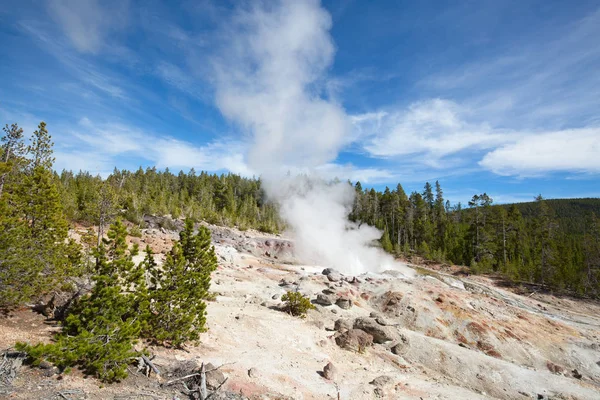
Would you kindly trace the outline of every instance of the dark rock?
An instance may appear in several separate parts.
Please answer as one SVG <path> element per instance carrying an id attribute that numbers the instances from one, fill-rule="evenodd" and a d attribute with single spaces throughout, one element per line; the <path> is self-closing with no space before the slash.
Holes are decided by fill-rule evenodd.
<path id="1" fill-rule="evenodd" d="M 250 378 L 254 378 L 258 377 L 258 370 L 255 368 L 253 367 L 248 370 L 248 375 Z"/>
<path id="2" fill-rule="evenodd" d="M 352 302 L 350 299 L 343 297 L 341 297 L 337 299 L 336 304 L 339 307 L 343 309 L 348 309 L 352 307 Z"/>
<path id="3" fill-rule="evenodd" d="M 332 273 L 336 273 L 338 274 L 340 273 L 336 270 L 332 268 L 325 268 L 322 272 L 323 275 L 328 275 Z"/>
<path id="4" fill-rule="evenodd" d="M 280 295 L 278 294 L 276 294 L 271 297 L 274 301 L 275 300 L 279 299 Z"/>
<path id="5" fill-rule="evenodd" d="M 330 362 L 324 367 L 323 372 L 323 377 L 324 377 L 329 380 L 334 380 L 337 374 L 337 370 L 335 366 Z"/>
<path id="6" fill-rule="evenodd" d="M 316 299 L 313 301 L 317 304 L 319 304 L 325 306 L 330 306 L 334 304 L 334 298 L 333 298 L 330 296 L 323 294 L 318 294 Z"/>
<path id="7" fill-rule="evenodd" d="M 365 351 L 367 347 L 372 345 L 373 341 L 373 336 L 359 329 L 351 329 L 341 333 L 335 337 L 336 344 L 340 347 L 347 350 L 354 351 L 361 353 Z"/>
<path id="8" fill-rule="evenodd" d="M 577 379 L 582 379 L 583 375 L 579 373 L 577 369 L 573 369 L 572 372 L 572 376 Z"/>
<path id="9" fill-rule="evenodd" d="M 394 332 L 390 328 L 379 325 L 374 319 L 370 318 L 359 318 L 355 320 L 353 327 L 356 329 L 360 329 L 372 335 L 374 343 L 384 343 L 391 340 L 395 337 Z"/>

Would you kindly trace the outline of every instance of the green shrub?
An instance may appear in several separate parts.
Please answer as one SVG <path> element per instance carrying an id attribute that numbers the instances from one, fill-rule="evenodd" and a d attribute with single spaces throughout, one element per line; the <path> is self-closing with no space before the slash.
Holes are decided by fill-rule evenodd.
<path id="1" fill-rule="evenodd" d="M 141 238 L 142 236 L 142 232 L 139 226 L 135 225 L 129 229 L 129 235 L 134 237 Z"/>
<path id="2" fill-rule="evenodd" d="M 303 295 L 299 292 L 293 292 L 289 291 L 280 298 L 285 302 L 285 308 L 287 312 L 294 316 L 297 316 L 303 318 L 305 317 L 308 310 L 317 308 L 311 303 L 309 298 Z"/>

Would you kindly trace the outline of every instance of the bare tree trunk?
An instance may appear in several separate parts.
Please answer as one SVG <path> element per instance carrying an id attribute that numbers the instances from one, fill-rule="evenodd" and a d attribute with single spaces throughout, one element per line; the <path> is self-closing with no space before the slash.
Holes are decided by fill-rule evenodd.
<path id="1" fill-rule="evenodd" d="M 200 377 L 201 379 L 199 391 L 201 400 L 206 400 L 208 396 L 206 384 L 206 370 L 204 362 L 203 362 L 201 366 L 200 373 Z"/>

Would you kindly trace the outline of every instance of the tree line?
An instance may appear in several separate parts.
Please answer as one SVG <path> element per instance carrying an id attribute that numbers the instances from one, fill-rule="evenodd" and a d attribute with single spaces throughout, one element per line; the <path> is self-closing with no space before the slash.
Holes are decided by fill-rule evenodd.
<path id="1" fill-rule="evenodd" d="M 485 193 L 474 195 L 465 208 L 461 203 L 454 205 L 444 198 L 440 183 L 436 181 L 434 187 L 427 181 L 422 192 L 413 192 L 408 196 L 399 183 L 392 191 L 387 186 L 383 192 L 362 188 L 360 181 L 355 184 L 356 197 L 350 216 L 352 220 L 376 226 L 383 231 L 382 246 L 386 251 L 406 256 L 417 255 L 436 261 L 468 266 L 475 273 L 500 273 L 512 280 L 542 284 L 551 288 L 564 289 L 591 296 L 597 296 L 600 292 L 600 200 L 596 199 L 556 200 L 546 200 L 540 195 L 531 203 L 504 205 L 493 205 L 493 199 Z"/>

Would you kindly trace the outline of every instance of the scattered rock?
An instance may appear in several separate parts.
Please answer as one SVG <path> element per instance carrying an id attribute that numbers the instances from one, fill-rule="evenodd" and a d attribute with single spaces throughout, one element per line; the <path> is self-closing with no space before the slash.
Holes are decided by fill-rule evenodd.
<path id="1" fill-rule="evenodd" d="M 552 361 L 547 361 L 546 365 L 549 371 L 555 374 L 561 374 L 564 372 L 564 368 L 558 365 L 551 362 Z"/>
<path id="2" fill-rule="evenodd" d="M 341 280 L 342 278 L 341 274 L 340 274 L 336 272 L 333 272 L 327 275 L 327 279 L 331 282 L 337 282 Z"/>
<path id="3" fill-rule="evenodd" d="M 350 299 L 343 297 L 341 297 L 337 299 L 336 304 L 339 307 L 346 310 L 352 307 L 352 302 Z"/>
<path id="4" fill-rule="evenodd" d="M 325 379 L 332 380 L 334 380 L 337 374 L 337 370 L 335 366 L 330 362 L 328 362 L 328 364 L 324 367 L 323 371 L 323 375 Z"/>
<path id="5" fill-rule="evenodd" d="M 406 354 L 409 349 L 409 342 L 408 338 L 404 335 L 400 333 L 399 342 L 392 347 L 391 348 L 391 352 L 394 354 L 398 355 L 402 355 Z"/>
<path id="6" fill-rule="evenodd" d="M 205 364 L 206 371 L 206 384 L 209 389 L 214 390 L 226 379 L 225 375 L 212 364 L 210 363 Z"/>
<path id="7" fill-rule="evenodd" d="M 373 336 L 360 329 L 350 329 L 350 330 L 343 332 L 336 336 L 335 340 L 337 345 L 342 348 L 347 350 L 354 351 L 361 353 L 369 346 L 373 345 Z"/>
<path id="8" fill-rule="evenodd" d="M 341 318 L 337 320 L 336 320 L 334 324 L 334 330 L 335 330 L 339 332 L 341 331 L 345 331 L 349 330 L 353 328 L 353 321 L 352 321 L 348 319 Z"/>
<path id="9" fill-rule="evenodd" d="M 389 326 L 394 324 L 390 324 L 387 320 L 380 316 L 377 316 L 375 319 L 375 321 L 379 324 L 383 326 Z"/>
<path id="10" fill-rule="evenodd" d="M 377 387 L 383 387 L 389 384 L 393 381 L 392 377 L 385 375 L 383 375 L 376 378 L 372 381 L 369 383 Z"/>
<path id="11" fill-rule="evenodd" d="M 572 376 L 577 379 L 582 379 L 583 375 L 579 373 L 577 369 L 573 369 L 572 372 Z"/>
<path id="12" fill-rule="evenodd" d="M 334 299 L 329 295 L 322 294 L 320 293 L 314 301 L 317 305 L 318 304 L 325 306 L 330 306 L 334 304 Z"/>
<path id="13" fill-rule="evenodd" d="M 258 377 L 258 370 L 254 367 L 253 367 L 249 369 L 247 373 L 250 378 L 254 378 Z"/>
<path id="14" fill-rule="evenodd" d="M 395 335 L 393 334 L 392 330 L 386 327 L 379 325 L 374 319 L 370 318 L 359 318 L 354 321 L 353 328 L 362 330 L 368 333 L 373 336 L 373 341 L 376 343 L 384 343 L 393 339 Z"/>
<path id="15" fill-rule="evenodd" d="M 338 274 L 340 273 L 336 270 L 332 268 L 325 268 L 322 272 L 323 275 L 328 275 L 332 273 L 336 273 Z"/>
<path id="16" fill-rule="evenodd" d="M 280 295 L 278 294 L 276 294 L 271 297 L 273 300 L 276 300 L 280 298 Z"/>

